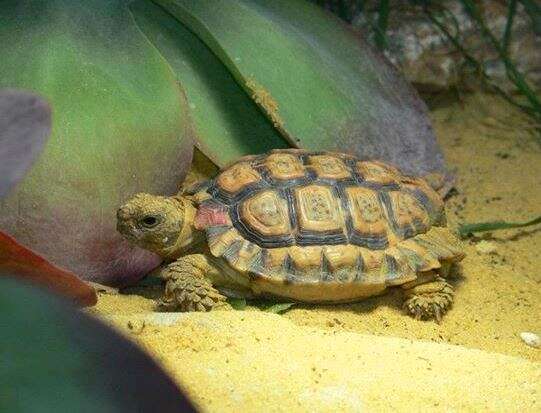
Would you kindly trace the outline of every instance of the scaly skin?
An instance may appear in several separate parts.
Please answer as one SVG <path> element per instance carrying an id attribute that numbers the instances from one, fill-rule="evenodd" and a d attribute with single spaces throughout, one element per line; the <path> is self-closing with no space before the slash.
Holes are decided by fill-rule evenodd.
<path id="1" fill-rule="evenodd" d="M 179 258 L 184 253 L 193 245 L 199 243 L 204 235 L 194 228 L 196 209 L 190 200 L 182 196 L 168 197 L 145 194 L 138 194 L 117 210 L 117 230 L 132 243 L 157 254 L 169 261 Z"/>
<path id="2" fill-rule="evenodd" d="M 193 254 L 181 258 L 166 267 L 162 272 L 162 276 L 167 280 L 165 294 L 159 304 L 160 307 L 166 310 L 195 311 L 203 312 L 218 309 L 228 309 L 231 307 L 226 302 L 226 297 L 213 287 L 207 276 L 214 268 L 209 263 L 205 255 L 201 254 Z"/>
<path id="3" fill-rule="evenodd" d="M 417 319 L 435 319 L 439 323 L 443 315 L 450 307 L 452 303 L 454 294 L 453 287 L 442 278 L 436 275 L 433 281 L 423 283 L 412 286 L 407 284 L 403 286 L 405 294 L 405 300 L 403 306 L 407 312 Z"/>

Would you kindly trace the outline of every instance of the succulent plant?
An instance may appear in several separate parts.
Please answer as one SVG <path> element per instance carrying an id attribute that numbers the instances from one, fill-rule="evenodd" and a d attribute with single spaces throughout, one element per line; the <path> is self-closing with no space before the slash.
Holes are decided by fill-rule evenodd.
<path id="1" fill-rule="evenodd" d="M 0 351 L 4 359 L 0 366 L 0 412 L 43 412 L 47 411 L 64 412 L 76 411 L 121 412 L 150 411 L 187 413 L 195 410 L 176 385 L 155 362 L 135 345 L 102 323 L 77 310 L 67 303 L 47 293 L 7 278 L 0 278 L 0 323 L 3 329 Z"/>
<path id="2" fill-rule="evenodd" d="M 90 305 L 96 303 L 96 295 L 93 289 L 74 275 L 53 265 L 0 231 L 0 324 L 3 329 L 0 352 L 5 357 L 0 366 L 0 411 L 95 411 L 126 412 L 156 410 L 167 412 L 196 412 L 176 385 L 152 359 L 127 340 L 101 323 L 79 312 L 71 305 L 43 290 L 27 285 L 20 280 L 31 281 L 70 298 L 79 304 Z M 42 98 L 27 92 L 16 90 L 0 90 L 0 198 L 12 190 L 38 156 L 48 136 L 51 124 L 50 107 Z"/>
<path id="3" fill-rule="evenodd" d="M 22 178 L 41 152 L 50 132 L 51 126 L 51 110 L 48 104 L 40 97 L 28 92 L 10 89 L 0 90 L 0 199 L 11 191 Z M 72 273 L 57 267 L 19 243 L 10 236 L 0 231 L 0 277 L 14 277 L 37 283 L 65 296 L 82 305 L 93 305 L 98 301 L 94 289 L 82 281 Z"/>
<path id="4" fill-rule="evenodd" d="M 427 117 L 425 107 L 410 87 L 380 55 L 370 49 L 358 35 L 332 15 L 303 0 L 153 0 L 0 0 L 0 87 L 18 87 L 37 91 L 51 102 L 55 115 L 51 137 L 43 154 L 19 187 L 1 203 L 0 228 L 55 264 L 77 273 L 86 279 L 111 284 L 125 284 L 134 281 L 158 264 L 159 258 L 125 244 L 114 229 L 116 207 L 138 191 L 172 194 L 178 189 L 189 166 L 194 143 L 219 168 L 242 155 L 291 146 L 317 150 L 349 151 L 363 158 L 377 158 L 389 161 L 414 174 L 447 173 Z"/>

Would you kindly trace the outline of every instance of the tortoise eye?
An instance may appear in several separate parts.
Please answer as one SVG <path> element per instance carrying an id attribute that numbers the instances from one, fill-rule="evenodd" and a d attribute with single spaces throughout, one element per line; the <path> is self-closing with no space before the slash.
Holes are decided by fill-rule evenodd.
<path id="1" fill-rule="evenodd" d="M 154 216 L 149 215 L 144 217 L 143 218 L 140 222 L 141 222 L 142 226 L 149 228 L 151 228 L 157 225 L 159 222 L 158 218 Z"/>

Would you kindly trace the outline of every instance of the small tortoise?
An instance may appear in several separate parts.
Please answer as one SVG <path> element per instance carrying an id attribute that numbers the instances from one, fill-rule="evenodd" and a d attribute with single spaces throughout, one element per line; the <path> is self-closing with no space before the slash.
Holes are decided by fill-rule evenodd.
<path id="1" fill-rule="evenodd" d="M 463 258 L 460 242 L 446 225 L 442 198 L 423 180 L 403 175 L 395 168 L 377 161 L 363 161 L 342 153 L 312 152 L 291 149 L 273 151 L 265 155 L 245 157 L 223 170 L 216 178 L 178 196 L 168 197 L 138 194 L 118 210 L 118 229 L 128 240 L 163 257 L 166 263 L 159 271 L 167 282 L 162 305 L 183 311 L 206 311 L 225 305 L 225 296 L 246 297 L 264 296 L 303 302 L 345 303 L 380 294 L 388 287 L 401 286 L 405 292 L 405 309 L 417 318 L 440 318 L 452 303 L 453 289 L 444 279 L 451 265 Z"/>

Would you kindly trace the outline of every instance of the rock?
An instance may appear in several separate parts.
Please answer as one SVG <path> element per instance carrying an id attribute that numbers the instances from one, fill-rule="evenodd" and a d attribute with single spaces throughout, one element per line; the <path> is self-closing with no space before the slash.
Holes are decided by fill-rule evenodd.
<path id="1" fill-rule="evenodd" d="M 324 412 L 393 411 L 400 412 L 423 411 L 530 411 L 538 404 L 541 389 L 540 364 L 517 357 L 445 344 L 298 326 L 284 317 L 259 311 L 221 311 L 206 313 L 186 313 L 177 326 L 158 326 L 145 330 L 140 335 L 129 335 L 157 358 L 190 395 L 202 411 L 236 412 L 241 411 L 305 411 Z"/>
<path id="2" fill-rule="evenodd" d="M 524 343 L 531 347 L 537 348 L 541 348 L 541 340 L 540 336 L 534 333 L 530 332 L 523 332 L 519 334 Z"/>
<path id="3" fill-rule="evenodd" d="M 438 91 L 459 85 L 466 89 L 478 89 L 481 84 L 473 69 L 467 65 L 463 56 L 431 21 L 421 7 L 394 0 L 390 4 L 390 10 L 387 34 L 387 49 L 385 53 L 389 60 L 403 72 L 407 79 L 423 91 Z M 449 11 L 446 19 L 442 19 L 436 9 L 432 12 L 443 22 L 451 34 L 455 34 L 457 27 L 460 34 L 461 43 L 476 60 L 484 63 L 486 72 L 498 86 L 507 91 L 516 90 L 507 77 L 504 63 L 500 60 L 497 52 L 481 34 L 476 24 L 469 16 L 459 0 L 445 0 L 441 3 L 441 8 Z M 541 37 L 532 27 L 531 19 L 519 1 L 513 24 L 509 46 L 509 54 L 519 70 L 524 74 L 536 88 L 541 88 Z M 498 40 L 502 39 L 507 19 L 507 5 L 503 2 L 483 0 L 477 3 L 487 26 Z M 353 24 L 362 30 L 374 44 L 374 26 L 377 22 L 379 1 L 365 1 L 365 11 L 355 18 Z M 454 14 L 454 21 L 449 16 Z"/>

